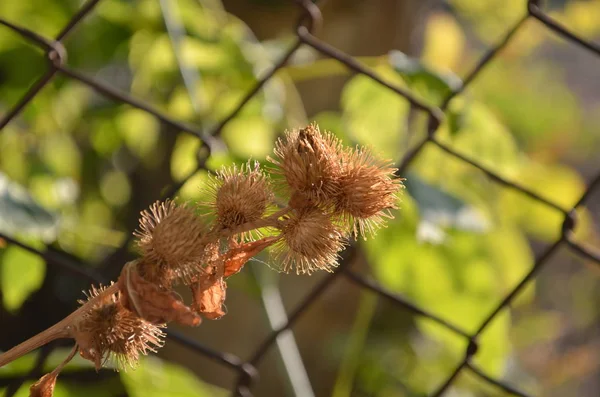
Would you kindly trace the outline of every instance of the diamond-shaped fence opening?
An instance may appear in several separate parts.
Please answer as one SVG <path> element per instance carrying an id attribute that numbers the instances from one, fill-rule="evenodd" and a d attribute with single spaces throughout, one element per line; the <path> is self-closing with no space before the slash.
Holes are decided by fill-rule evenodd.
<path id="1" fill-rule="evenodd" d="M 355 287 L 373 292 L 383 299 L 418 316 L 425 317 L 468 341 L 462 360 L 430 396 L 442 396 L 462 373 L 467 373 L 512 395 L 522 396 L 526 394 L 503 382 L 486 375 L 472 360 L 480 347 L 478 338 L 490 324 L 541 271 L 559 248 L 566 247 L 574 253 L 600 265 L 600 250 L 577 241 L 573 233 L 578 221 L 576 210 L 595 190 L 600 189 L 600 169 L 574 208 L 566 208 L 542 197 L 529 188 L 500 175 L 467 155 L 458 152 L 438 137 L 437 133 L 452 99 L 463 92 L 480 73 L 513 38 L 528 20 L 536 20 L 548 29 L 584 51 L 600 56 L 600 46 L 577 36 L 546 14 L 538 1 L 528 1 L 526 13 L 493 48 L 489 49 L 478 61 L 472 70 L 463 77 L 463 83 L 446 97 L 438 107 L 428 105 L 407 89 L 389 83 L 351 56 L 315 37 L 314 32 L 322 22 L 319 5 L 308 0 L 296 1 L 303 15 L 295 29 L 295 40 L 283 55 L 256 83 L 241 100 L 236 108 L 209 130 L 173 118 L 168 114 L 134 97 L 68 66 L 67 59 L 68 55 L 63 42 L 94 9 L 102 0 L 88 0 L 55 38 L 49 38 L 38 34 L 34 31 L 0 17 L 2 28 L 11 30 L 38 48 L 44 55 L 47 65 L 47 71 L 36 79 L 17 102 L 0 117 L 0 130 L 16 118 L 46 85 L 59 76 L 77 81 L 111 100 L 127 104 L 146 112 L 176 131 L 183 131 L 200 138 L 202 143 L 198 155 L 198 167 L 185 179 L 166 190 L 164 197 L 173 196 L 196 171 L 207 168 L 207 160 L 218 144 L 221 131 L 263 87 L 303 46 L 307 46 L 358 74 L 365 76 L 405 99 L 416 110 L 426 115 L 429 121 L 424 139 L 403 157 L 398 165 L 398 174 L 403 175 L 413 161 L 425 147 L 433 147 L 481 171 L 495 183 L 519 193 L 561 214 L 564 219 L 560 238 L 551 244 L 536 257 L 529 271 L 520 281 L 488 314 L 474 333 L 470 333 L 416 305 L 351 269 L 349 265 L 356 253 L 356 247 L 350 247 L 344 254 L 341 264 L 335 272 L 322 279 L 288 315 L 286 320 L 257 345 L 249 357 L 243 358 L 213 349 L 175 331 L 169 331 L 168 338 L 235 371 L 239 375 L 232 389 L 233 394 L 250 397 L 252 387 L 259 374 L 257 367 L 279 336 L 294 325 L 304 312 L 325 293 L 337 278 L 344 277 Z M 51 266 L 56 266 L 76 276 L 96 283 L 108 281 L 105 276 L 96 272 L 54 249 L 41 251 L 5 235 L 0 235 L 5 240 L 41 257 Z M 38 376 L 53 347 L 42 348 L 30 375 Z M 13 394 L 26 379 L 16 381 L 9 389 Z M 127 240 L 121 248 L 126 250 Z"/>

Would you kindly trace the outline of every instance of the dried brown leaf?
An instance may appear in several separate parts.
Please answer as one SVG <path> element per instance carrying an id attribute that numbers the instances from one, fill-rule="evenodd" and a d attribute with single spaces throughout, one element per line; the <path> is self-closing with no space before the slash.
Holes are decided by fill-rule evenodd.
<path id="1" fill-rule="evenodd" d="M 54 390 L 58 373 L 51 372 L 47 374 L 42 377 L 34 384 L 30 388 L 30 397 L 52 397 Z"/>
<path id="2" fill-rule="evenodd" d="M 226 256 L 224 262 L 224 277 L 226 278 L 239 272 L 248 260 L 259 253 L 264 249 L 275 242 L 279 237 L 267 237 L 253 242 L 240 244 L 237 246 L 232 248 L 225 254 Z"/>
<path id="3" fill-rule="evenodd" d="M 164 324 L 174 321 L 186 326 L 198 326 L 201 322 L 201 317 L 177 298 L 169 291 L 162 289 L 158 286 L 147 281 L 138 273 L 136 266 L 137 262 L 135 261 L 129 263 L 124 267 L 119 280 L 121 290 L 124 296 L 123 303 L 127 308 L 141 317 L 153 324 Z"/>
<path id="4" fill-rule="evenodd" d="M 194 300 L 194 306 L 197 311 L 207 318 L 212 320 L 221 318 L 222 316 L 226 314 L 223 307 L 226 295 L 226 284 L 222 277 L 219 277 L 215 274 L 202 278 L 191 286 Z"/>

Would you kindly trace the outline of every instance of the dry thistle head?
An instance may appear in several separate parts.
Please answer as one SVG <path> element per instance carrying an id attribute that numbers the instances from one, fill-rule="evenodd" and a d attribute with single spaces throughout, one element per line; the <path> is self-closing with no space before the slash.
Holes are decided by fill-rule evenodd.
<path id="1" fill-rule="evenodd" d="M 211 198 L 210 202 L 200 204 L 216 215 L 216 224 L 222 229 L 233 229 L 238 226 L 261 219 L 273 199 L 273 195 L 268 180 L 256 161 L 253 165 L 249 162 L 239 168 L 235 166 L 224 168 L 216 173 L 206 188 Z M 240 236 L 242 241 L 255 239 L 253 233 L 247 232 Z M 259 237 L 260 233 L 254 233 Z"/>
<path id="2" fill-rule="evenodd" d="M 294 268 L 297 274 L 310 274 L 317 270 L 324 270 L 331 272 L 333 268 L 337 266 L 338 253 L 344 248 L 345 239 L 341 230 L 331 221 L 330 216 L 323 212 L 318 208 L 314 207 L 292 212 L 284 217 L 281 227 L 280 239 L 274 246 L 275 255 L 282 271 L 289 272 Z"/>
<path id="3" fill-rule="evenodd" d="M 120 301 L 120 293 L 108 295 L 92 306 L 91 310 L 84 314 L 80 320 L 73 326 L 72 333 L 79 347 L 80 355 L 84 358 L 92 361 L 98 371 L 108 360 L 114 361 L 117 369 L 135 368 L 141 354 L 146 354 L 150 351 L 154 352 L 164 344 L 162 339 L 165 335 L 159 327 L 144 320 L 125 308 Z M 102 294 L 103 287 L 97 288 L 93 287 L 87 295 L 89 300 Z M 87 301 L 78 301 L 83 305 Z"/>
<path id="4" fill-rule="evenodd" d="M 367 233 L 375 234 L 376 230 L 385 225 L 385 218 L 393 218 L 390 209 L 396 209 L 399 189 L 403 187 L 401 179 L 394 176 L 396 169 L 391 167 L 390 163 L 383 162 L 375 158 L 367 148 L 358 148 L 354 150 L 346 150 L 342 159 L 342 170 L 339 182 L 339 192 L 335 200 L 335 212 L 340 213 L 344 224 L 351 228 L 355 238 L 360 234 L 365 238 Z"/>
<path id="5" fill-rule="evenodd" d="M 297 209 L 311 204 L 328 206 L 339 191 L 338 180 L 340 176 L 340 156 L 342 151 L 340 141 L 331 133 L 321 133 L 317 124 L 311 124 L 305 128 L 286 133 L 283 139 L 279 139 L 274 150 L 275 158 L 267 159 L 278 167 L 272 173 L 283 175 L 292 194 L 291 206 Z"/>
<path id="6" fill-rule="evenodd" d="M 134 234 L 138 239 L 137 243 L 141 251 L 143 259 L 143 266 L 140 266 L 140 271 L 146 280 L 168 288 L 174 280 L 182 280 L 187 284 L 201 268 L 204 258 L 205 244 L 203 240 L 208 232 L 207 227 L 191 208 L 175 204 L 173 201 L 168 200 L 162 203 L 157 201 L 151 206 L 149 211 L 142 211 L 140 221 L 140 230 L 136 230 Z"/>

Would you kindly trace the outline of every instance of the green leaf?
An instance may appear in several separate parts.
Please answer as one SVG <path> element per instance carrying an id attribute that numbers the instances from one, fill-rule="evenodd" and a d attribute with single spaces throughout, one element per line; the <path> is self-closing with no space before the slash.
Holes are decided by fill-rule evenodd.
<path id="1" fill-rule="evenodd" d="M 489 225 L 483 214 L 474 207 L 454 196 L 426 182 L 414 174 L 408 174 L 407 179 L 404 183 L 409 194 L 413 197 L 417 204 L 421 218 L 417 233 L 419 240 L 430 242 L 442 242 L 445 236 L 444 229 L 449 228 L 481 233 L 489 229 Z"/>
<path id="2" fill-rule="evenodd" d="M 480 102 L 470 101 L 461 101 L 452 106 L 454 116 L 450 118 L 448 127 L 451 137 L 447 137 L 441 134 L 439 138 L 460 153 L 461 153 L 508 178 L 517 173 L 521 165 L 521 154 L 518 146 L 511 132 L 489 108 Z"/>
<path id="3" fill-rule="evenodd" d="M 174 364 L 163 361 L 155 357 L 149 356 L 141 360 L 139 367 L 134 370 L 125 372 L 121 372 L 121 379 L 130 397 L 162 397 L 166 396 L 177 397 L 189 396 L 200 397 L 215 397 L 228 395 L 225 391 L 221 389 L 207 384 L 201 381 L 188 369 Z"/>
<path id="4" fill-rule="evenodd" d="M 507 357 L 510 352 L 509 333 L 511 321 L 508 311 L 504 310 L 495 317 L 479 338 L 479 349 L 475 359 L 476 363 L 487 373 L 494 377 L 501 377 Z M 468 332 L 474 332 L 479 326 L 489 311 L 484 305 L 482 306 L 473 296 L 457 295 L 455 297 L 444 299 L 438 299 L 435 312 Z M 426 318 L 418 318 L 417 323 L 420 330 L 450 351 L 453 357 L 458 358 L 463 355 L 468 343 L 467 339 Z"/>
<path id="5" fill-rule="evenodd" d="M 70 134 L 62 133 L 57 134 L 49 134 L 40 140 L 40 154 L 46 166 L 54 173 L 61 176 L 77 178 L 81 169 L 82 157 L 76 142 Z"/>
<path id="6" fill-rule="evenodd" d="M 36 203 L 24 188 L 8 179 L 4 174 L 0 172 L 0 232 L 12 235 L 17 234 L 30 236 L 46 240 L 52 240 L 56 237 L 58 222 L 57 218 Z"/>
<path id="7" fill-rule="evenodd" d="M 527 162 L 516 182 L 544 198 L 559 205 L 564 208 L 571 208 L 578 200 L 585 189 L 585 182 L 575 169 L 561 164 L 545 164 L 534 162 Z M 562 213 L 545 204 L 532 199 L 515 189 L 504 189 L 501 196 L 501 203 L 502 209 L 506 216 L 513 218 L 522 229 L 536 238 L 547 241 L 553 241 L 560 237 L 561 227 L 564 217 Z M 578 232 L 584 234 L 586 230 L 582 229 Z M 583 211 L 581 215 L 585 217 Z"/>
<path id="8" fill-rule="evenodd" d="M 249 115 L 235 118 L 228 123 L 224 128 L 222 132 L 222 137 L 232 154 L 242 159 L 251 158 L 258 159 L 262 159 L 271 153 L 275 136 L 275 132 L 271 124 L 266 121 L 262 116 Z"/>
<path id="9" fill-rule="evenodd" d="M 31 293 L 39 289 L 44 279 L 45 273 L 45 263 L 40 257 L 17 246 L 10 246 L 4 250 L 0 261 L 0 284 L 5 308 L 10 311 L 15 311 L 22 305 Z"/>
<path id="10" fill-rule="evenodd" d="M 461 87 L 462 81 L 456 75 L 448 73 L 443 74 L 435 71 L 425 66 L 418 60 L 410 57 L 400 51 L 394 50 L 389 53 L 389 61 L 394 70 L 400 74 L 410 87 L 427 99 L 439 105 L 442 100 Z"/>
<path id="11" fill-rule="evenodd" d="M 157 144 L 159 136 L 159 123 L 155 118 L 146 112 L 141 110 L 132 108 L 125 110 L 117 116 L 116 123 L 128 148 L 141 159 L 146 159 L 151 156 L 152 152 Z"/>
<path id="12" fill-rule="evenodd" d="M 343 111 L 343 118 L 349 137 L 358 143 L 372 147 L 379 154 L 383 157 L 393 159 L 397 158 L 400 152 L 406 148 L 405 140 L 406 134 L 405 123 L 409 108 L 408 103 L 404 98 L 367 77 L 363 76 L 357 76 L 349 81 L 343 89 L 341 100 L 341 107 Z M 404 85 L 401 79 L 388 65 L 375 68 L 375 72 L 385 80 L 395 85 Z"/>

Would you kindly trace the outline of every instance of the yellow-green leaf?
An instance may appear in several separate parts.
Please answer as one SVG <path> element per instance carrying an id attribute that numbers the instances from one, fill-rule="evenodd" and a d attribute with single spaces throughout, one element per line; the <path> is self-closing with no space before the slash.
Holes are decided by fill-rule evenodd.
<path id="1" fill-rule="evenodd" d="M 5 249 L 0 258 L 0 282 L 4 304 L 5 308 L 10 311 L 15 311 L 23 304 L 30 294 L 39 289 L 43 281 L 45 274 L 45 263 L 40 257 L 21 248 L 16 246 L 10 246 Z"/>
<path id="2" fill-rule="evenodd" d="M 153 397 L 176 396 L 215 397 L 228 395 L 225 391 L 216 387 L 207 384 L 199 380 L 189 369 L 163 361 L 155 357 L 148 356 L 141 360 L 139 367 L 132 371 L 121 372 L 121 378 L 130 397 Z"/>

